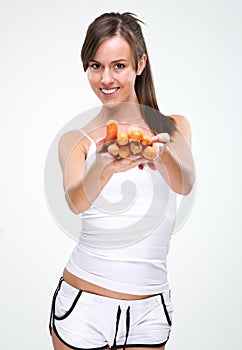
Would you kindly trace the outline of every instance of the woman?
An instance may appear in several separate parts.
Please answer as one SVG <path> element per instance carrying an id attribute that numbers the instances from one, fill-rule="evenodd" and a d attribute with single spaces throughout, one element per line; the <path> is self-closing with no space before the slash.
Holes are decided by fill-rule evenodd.
<path id="1" fill-rule="evenodd" d="M 185 117 L 176 115 L 165 116 L 159 112 L 152 77 L 149 59 L 139 20 L 132 13 L 105 13 L 94 20 L 88 28 L 81 52 L 82 61 L 91 87 L 102 103 L 101 111 L 81 130 L 72 130 L 62 136 L 59 145 L 59 156 L 63 174 L 63 181 L 66 199 L 72 211 L 83 218 L 83 224 L 81 236 L 66 266 L 53 298 L 50 328 L 55 350 L 74 349 L 95 349 L 132 347 L 137 350 L 155 347 L 160 350 L 164 350 L 171 328 L 172 308 L 166 266 L 166 259 L 169 248 L 170 235 L 175 216 L 175 193 L 187 195 L 191 191 L 194 180 L 194 171 L 190 145 L 190 127 Z M 152 144 L 156 152 L 156 157 L 150 161 L 142 153 L 132 154 L 124 158 L 111 156 L 108 151 L 106 129 L 110 118 L 118 123 L 118 132 L 126 132 L 130 125 L 136 125 Z M 120 189 L 126 181 L 122 194 L 120 199 Z"/>

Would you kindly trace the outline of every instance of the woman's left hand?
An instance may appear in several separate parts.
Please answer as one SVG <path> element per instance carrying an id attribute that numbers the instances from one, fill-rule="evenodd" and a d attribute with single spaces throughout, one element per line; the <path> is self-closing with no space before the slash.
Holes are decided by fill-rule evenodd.
<path id="1" fill-rule="evenodd" d="M 152 145 L 155 149 L 157 153 L 156 158 L 160 157 L 164 152 L 168 143 L 170 142 L 170 137 L 168 133 L 162 133 L 155 135 L 152 139 Z M 148 165 L 152 170 L 156 170 L 157 168 L 154 162 L 155 161 L 146 161 L 146 162 L 139 165 L 139 169 L 143 169 L 145 165 Z"/>

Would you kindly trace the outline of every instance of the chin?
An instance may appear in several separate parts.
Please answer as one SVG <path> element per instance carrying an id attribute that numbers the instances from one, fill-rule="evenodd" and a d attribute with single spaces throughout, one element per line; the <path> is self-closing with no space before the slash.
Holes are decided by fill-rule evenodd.
<path id="1" fill-rule="evenodd" d="M 109 101 L 111 102 L 106 102 L 102 101 L 102 102 L 104 106 L 105 107 L 109 109 L 111 109 L 115 108 L 121 104 L 123 102 L 112 101 L 114 102 Z"/>

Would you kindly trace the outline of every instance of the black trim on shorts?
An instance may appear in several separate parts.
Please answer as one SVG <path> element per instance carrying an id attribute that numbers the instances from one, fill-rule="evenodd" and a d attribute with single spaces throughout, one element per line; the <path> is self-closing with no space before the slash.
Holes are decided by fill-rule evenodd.
<path id="1" fill-rule="evenodd" d="M 109 345 L 108 344 L 101 347 L 91 348 L 83 348 L 75 347 L 69 344 L 65 341 L 62 338 L 59 334 L 55 326 L 55 324 L 53 324 L 52 328 L 54 332 L 57 337 L 63 344 L 67 346 L 71 349 L 76 350 L 103 350 L 109 348 Z"/>
<path id="2" fill-rule="evenodd" d="M 161 292 L 160 297 L 161 295 L 161 300 L 165 314 L 167 321 L 170 327 L 172 324 L 172 322 L 170 317 L 165 303 L 163 294 Z"/>
<path id="3" fill-rule="evenodd" d="M 51 306 L 51 310 L 49 324 L 49 330 L 51 336 L 51 331 L 54 319 L 55 303 L 57 295 L 60 289 L 62 283 L 64 279 L 62 276 L 59 281 L 58 285 L 54 293 L 52 300 Z"/>
<path id="4" fill-rule="evenodd" d="M 53 314 L 54 319 L 59 320 L 63 320 L 69 316 L 74 309 L 82 293 L 82 290 L 80 290 L 74 300 L 70 308 L 65 314 L 61 316 L 55 316 L 57 315 Z"/>
<path id="5" fill-rule="evenodd" d="M 51 312 L 49 326 L 49 330 L 52 337 L 52 330 L 60 341 L 65 345 L 71 349 L 76 350 L 103 350 L 109 348 L 108 344 L 101 347 L 93 348 L 81 348 L 75 347 L 67 343 L 59 334 L 56 328 L 55 324 L 55 320 L 62 320 L 66 318 L 67 318 L 74 309 L 82 293 L 82 290 L 79 291 L 72 304 L 70 308 L 63 316 L 59 316 L 59 317 L 55 315 L 55 304 L 58 293 L 61 287 L 62 282 L 64 281 L 63 277 L 61 277 L 59 281 L 58 285 L 54 293 L 54 294 L 51 307 Z"/>
<path id="6" fill-rule="evenodd" d="M 63 320 L 68 317 L 75 307 L 82 293 L 82 290 L 79 290 L 69 310 L 63 315 L 59 317 L 55 315 L 55 304 L 58 293 L 61 287 L 62 282 L 65 280 L 61 277 L 58 285 L 54 293 L 53 299 L 52 301 L 49 328 L 51 336 L 53 331 L 57 338 L 65 345 L 69 348 L 73 350 L 103 350 L 108 348 L 112 349 L 112 346 L 106 345 L 100 347 L 92 348 L 81 348 L 73 346 L 67 343 L 59 334 L 55 325 L 55 320 L 60 321 L 58 320 Z M 169 339 L 170 330 L 168 336 L 165 342 L 154 344 L 131 344 L 115 345 L 114 349 L 127 348 L 131 348 L 135 347 L 144 348 L 146 347 L 151 348 L 156 348 L 160 347 L 165 346 Z M 163 293 L 160 294 L 162 304 L 167 321 L 170 327 L 172 324 L 171 320 L 165 303 Z"/>
<path id="7" fill-rule="evenodd" d="M 126 344 L 125 348 L 139 347 L 141 348 L 146 347 L 155 348 L 165 346 L 168 341 L 168 339 L 162 343 L 156 344 Z M 123 348 L 123 345 L 117 345 L 117 348 Z"/>
<path id="8" fill-rule="evenodd" d="M 109 345 L 105 345 L 101 347 L 93 348 L 79 348 L 72 346 L 62 339 L 62 338 L 59 334 L 54 324 L 53 325 L 53 330 L 58 339 L 65 345 L 74 350 L 103 350 L 108 348 L 112 349 L 111 348 Z M 169 335 L 167 339 L 167 340 L 161 343 L 157 344 L 126 344 L 125 348 L 139 347 L 142 348 L 146 347 L 155 348 L 165 346 L 168 341 L 169 337 Z M 123 345 L 116 345 L 116 348 L 122 348 L 125 346 Z"/>

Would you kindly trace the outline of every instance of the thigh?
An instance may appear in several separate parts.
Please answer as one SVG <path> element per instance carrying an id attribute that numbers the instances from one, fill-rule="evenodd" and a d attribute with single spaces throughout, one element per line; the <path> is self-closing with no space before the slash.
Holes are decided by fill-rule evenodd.
<path id="1" fill-rule="evenodd" d="M 61 341 L 58 338 L 54 332 L 52 328 L 51 336 L 52 334 L 52 341 L 54 349 L 55 350 L 67 350 L 72 349 L 66 345 Z"/>

